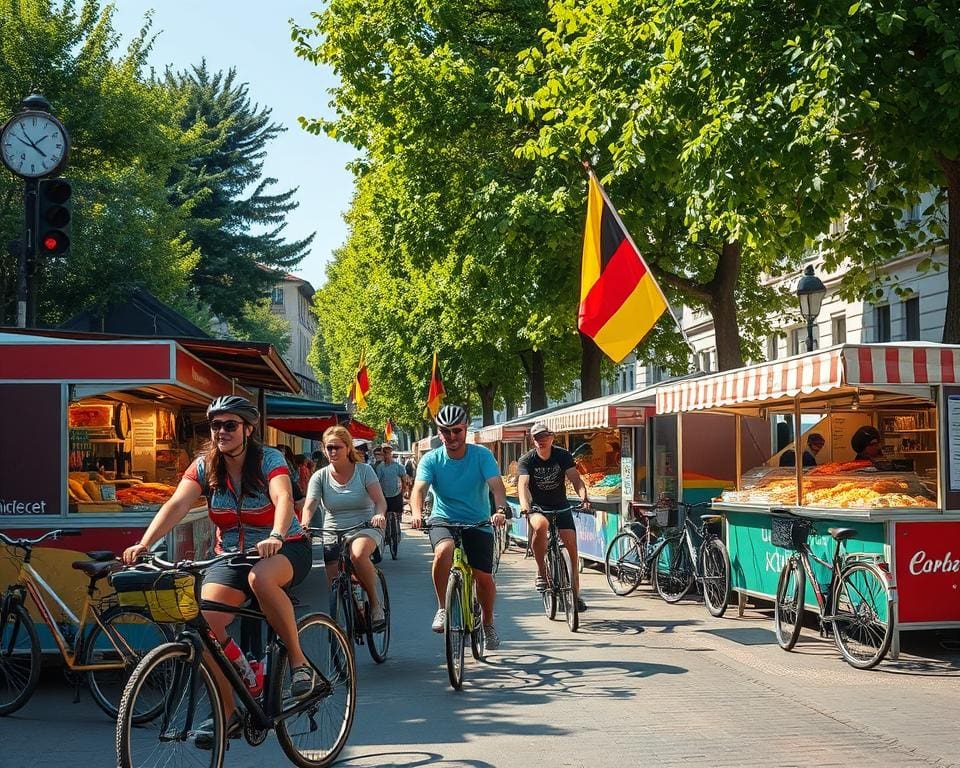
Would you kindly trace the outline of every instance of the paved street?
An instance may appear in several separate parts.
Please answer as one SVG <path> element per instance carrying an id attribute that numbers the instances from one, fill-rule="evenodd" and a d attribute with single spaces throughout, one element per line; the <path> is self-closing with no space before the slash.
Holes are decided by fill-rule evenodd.
<path id="1" fill-rule="evenodd" d="M 359 706 L 350 742 L 340 759 L 343 766 L 439 766 L 510 768 L 524 766 L 941 766 L 960 765 L 960 733 L 954 724 L 960 703 L 960 646 L 932 635 L 904 639 L 908 650 L 937 655 L 927 659 L 908 653 L 872 672 L 858 672 L 843 662 L 832 645 L 806 629 L 795 653 L 785 654 L 776 645 L 768 612 L 748 608 L 744 618 L 712 619 L 701 605 L 689 602 L 670 607 L 650 595 L 648 586 L 626 599 L 612 596 L 601 573 L 589 570 L 583 574 L 584 594 L 591 606 L 577 635 L 570 635 L 564 623 L 546 621 L 534 590 L 532 564 L 514 549 L 506 554 L 499 577 L 498 626 L 504 645 L 483 665 L 468 658 L 464 691 L 455 693 L 447 683 L 441 639 L 428 628 L 435 607 L 428 580 L 429 547 L 424 536 L 409 533 L 401 543 L 400 560 L 382 563 L 390 583 L 394 633 L 387 663 L 375 666 L 364 647 L 358 648 Z M 54 672 L 28 706 L 0 723 L 2 766 L 111 766 L 113 759 L 113 729 L 83 690 L 80 704 L 72 704 L 72 692 Z M 273 737 L 258 749 L 233 741 L 225 763 L 230 766 L 273 766 L 287 764 Z"/>

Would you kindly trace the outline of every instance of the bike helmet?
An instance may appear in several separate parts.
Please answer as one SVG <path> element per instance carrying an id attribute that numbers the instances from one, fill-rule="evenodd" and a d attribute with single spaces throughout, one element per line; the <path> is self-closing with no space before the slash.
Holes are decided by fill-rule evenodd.
<path id="1" fill-rule="evenodd" d="M 436 425 L 443 427 L 451 427 L 457 424 L 466 423 L 468 419 L 466 411 L 460 405 L 446 405 L 440 409 L 435 418 Z"/>
<path id="2" fill-rule="evenodd" d="M 214 399 L 208 407 L 206 413 L 208 419 L 212 419 L 215 415 L 226 413 L 236 414 L 249 424 L 256 426 L 259 422 L 260 412 L 250 401 L 243 397 L 235 395 L 226 395 Z"/>

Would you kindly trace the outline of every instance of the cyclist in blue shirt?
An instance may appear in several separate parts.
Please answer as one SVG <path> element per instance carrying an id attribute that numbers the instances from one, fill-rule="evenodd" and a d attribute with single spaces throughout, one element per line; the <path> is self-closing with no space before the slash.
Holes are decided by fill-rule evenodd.
<path id="1" fill-rule="evenodd" d="M 489 492 L 493 493 L 497 509 L 491 520 L 495 526 L 503 525 L 506 518 L 506 492 L 493 454 L 483 446 L 466 444 L 467 414 L 461 406 L 448 405 L 441 408 L 435 418 L 443 446 L 426 453 L 419 463 L 410 501 L 413 529 L 421 528 L 423 503 L 427 490 L 433 488 L 434 500 L 429 534 L 434 551 L 432 573 L 438 606 L 432 625 L 433 632 L 442 632 L 445 619 L 446 586 L 451 566 L 454 546 L 450 530 L 442 527 L 443 522 L 468 525 L 490 520 Z M 492 573 L 494 539 L 492 529 L 488 527 L 463 531 L 463 545 L 477 585 L 486 649 L 495 650 L 501 641 L 493 625 L 496 590 Z"/>

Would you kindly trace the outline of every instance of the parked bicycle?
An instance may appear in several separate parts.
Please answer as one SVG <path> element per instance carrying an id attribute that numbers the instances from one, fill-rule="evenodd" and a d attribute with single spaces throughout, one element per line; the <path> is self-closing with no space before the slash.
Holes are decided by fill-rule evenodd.
<path id="1" fill-rule="evenodd" d="M 349 551 L 349 543 L 357 532 L 371 526 L 368 521 L 343 529 L 310 528 L 310 533 L 315 536 L 336 535 L 339 552 L 337 575 L 330 586 L 330 613 L 339 626 L 343 628 L 348 638 L 357 645 L 363 645 L 365 641 L 371 656 L 375 662 L 381 663 L 386 660 L 390 638 L 390 608 L 386 577 L 379 568 L 375 568 L 378 597 L 383 608 L 385 621 L 377 627 L 372 623 L 369 598 L 363 586 L 357 577 Z"/>
<path id="2" fill-rule="evenodd" d="M 548 583 L 542 593 L 544 612 L 550 620 L 554 619 L 559 609 L 564 612 L 568 628 L 575 633 L 579 627 L 579 612 L 577 604 L 578 595 L 573 592 L 573 564 L 568 551 L 563 545 L 555 522 L 558 515 L 570 512 L 577 514 L 581 511 L 582 507 L 570 507 L 558 510 L 544 510 L 537 506 L 533 506 L 530 512 L 542 514 L 548 521 L 548 538 L 546 552 L 546 560 Z"/>
<path id="3" fill-rule="evenodd" d="M 445 654 L 450 683 L 454 689 L 461 690 L 463 681 L 466 635 L 470 637 L 471 651 L 476 660 L 483 661 L 485 649 L 481 609 L 472 570 L 463 547 L 462 534 L 464 530 L 484 528 L 491 524 L 487 521 L 466 525 L 444 522 L 438 526 L 450 531 L 454 543 L 453 558 L 446 589 L 444 630 Z M 434 526 L 427 524 L 422 527 L 426 530 Z"/>
<path id="4" fill-rule="evenodd" d="M 89 561 L 75 561 L 72 567 L 88 576 L 89 581 L 79 619 L 45 580 L 31 564 L 34 546 L 64 536 L 79 536 L 82 531 L 57 529 L 36 538 L 13 538 L 0 532 L 0 542 L 22 553 L 16 582 L 7 587 L 0 605 L 0 715 L 9 715 L 25 705 L 38 685 L 41 663 L 41 648 L 38 633 L 26 606 L 28 595 L 36 608 L 41 620 L 48 629 L 68 670 L 83 673 L 95 703 L 111 718 L 116 718 L 124 683 L 146 652 L 169 639 L 171 633 L 148 616 L 146 612 L 117 605 L 113 593 L 98 599 L 98 582 L 121 566 L 112 551 L 88 551 Z M 56 621 L 44 595 L 52 601 L 63 621 Z M 153 712 L 152 704 L 136 717 Z"/>
<path id="5" fill-rule="evenodd" d="M 605 573 L 607 582 L 614 594 L 624 596 L 631 594 L 642 582 L 651 580 L 653 556 L 661 540 L 659 530 L 655 523 L 659 510 L 655 508 L 641 508 L 636 511 L 639 519 L 628 523 L 611 541 L 607 549 L 605 559 Z"/>
<path id="6" fill-rule="evenodd" d="M 390 551 L 391 559 L 396 560 L 398 555 L 398 550 L 401 537 L 400 513 L 393 512 L 388 510 L 386 514 L 386 525 L 384 533 L 384 547 Z"/>
<path id="7" fill-rule="evenodd" d="M 155 619 L 176 613 L 185 626 L 173 641 L 151 650 L 135 669 L 124 690 L 117 723 L 116 744 L 118 767 L 131 768 L 184 765 L 222 766 L 228 737 L 223 705 L 213 674 L 214 665 L 226 678 L 241 706 L 243 736 L 251 746 L 261 745 L 272 728 L 285 754 L 295 765 L 307 768 L 324 768 L 331 765 L 345 745 L 353 723 L 356 704 L 355 668 L 352 647 L 341 629 L 324 613 L 308 613 L 296 621 L 300 644 L 317 677 L 317 685 L 306 698 L 290 698 L 291 671 L 285 646 L 268 623 L 262 691 L 253 694 L 214 636 L 200 610 L 224 611 L 264 622 L 265 616 L 256 606 L 242 607 L 200 599 L 202 573 L 220 561 L 249 562 L 245 554 L 228 553 L 205 561 L 168 562 L 148 555 L 147 562 L 162 570 L 145 580 L 136 567 L 114 577 L 116 589 L 143 592 L 157 612 Z M 137 725 L 135 714 L 142 696 L 152 700 L 160 696 L 160 705 L 152 718 Z M 196 730 L 209 717 L 210 724 L 203 750 L 189 741 L 198 738 Z"/>
<path id="8" fill-rule="evenodd" d="M 696 583 L 699 587 L 710 615 L 721 618 L 727 609 L 731 592 L 731 571 L 729 555 L 726 547 L 715 528 L 722 520 L 722 516 L 717 514 L 700 515 L 701 522 L 699 529 L 690 518 L 690 513 L 697 509 L 709 507 L 709 502 L 692 505 L 674 501 L 681 518 L 680 527 L 672 532 L 665 533 L 662 541 L 653 553 L 652 583 L 659 595 L 668 603 L 675 603 L 682 599 Z"/>
<path id="9" fill-rule="evenodd" d="M 775 604 L 775 632 L 779 646 L 788 651 L 793 649 L 799 636 L 806 599 L 805 579 L 809 578 L 819 615 L 821 636 L 832 634 L 838 649 L 845 660 L 857 669 L 871 669 L 887 655 L 894 630 L 894 607 L 895 595 L 890 585 L 889 567 L 880 555 L 865 553 L 841 553 L 843 542 L 857 535 L 856 530 L 848 528 L 829 528 L 827 532 L 835 541 L 833 559 L 829 562 L 816 556 L 808 544 L 809 535 L 816 532 L 811 521 L 784 510 L 772 510 L 782 516 L 772 518 L 771 542 L 776 546 L 795 550 L 784 565 L 779 578 Z M 830 581 L 825 584 L 815 577 L 811 560 L 830 570 Z"/>

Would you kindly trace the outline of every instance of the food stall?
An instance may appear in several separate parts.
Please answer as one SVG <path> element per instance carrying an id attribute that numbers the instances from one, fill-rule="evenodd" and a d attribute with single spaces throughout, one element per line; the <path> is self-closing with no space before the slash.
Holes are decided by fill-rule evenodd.
<path id="1" fill-rule="evenodd" d="M 88 550 L 120 550 L 139 538 L 163 502 L 170 497 L 180 477 L 207 436 L 205 408 L 213 397 L 237 392 L 256 401 L 257 395 L 244 389 L 239 382 L 294 391 L 299 385 L 271 346 L 207 339 L 143 339 L 56 331 L 0 332 L 0 400 L 4 407 L 6 428 L 0 432 L 0 528 L 10 535 L 35 536 L 54 528 L 81 529 L 81 536 L 54 542 L 35 551 L 37 567 L 73 609 L 77 606 L 87 579 L 70 566 Z M 188 514 L 163 542 L 169 557 L 176 558 L 208 553 L 213 532 L 202 504 Z M 7 584 L 16 577 L 12 559 L 0 559 L 0 580 Z"/>
<path id="2" fill-rule="evenodd" d="M 825 443 L 810 467 L 797 460 L 780 467 L 781 449 L 759 464 L 745 459 L 742 440 L 736 443 L 737 485 L 716 499 L 713 509 L 724 512 L 727 545 L 731 557 L 733 590 L 772 600 L 781 568 L 790 553 L 771 544 L 771 515 L 783 509 L 814 520 L 816 533 L 808 540 L 814 553 L 829 560 L 835 544 L 826 529 L 834 526 L 856 528 L 857 535 L 845 543 L 846 551 L 881 557 L 888 565 L 896 596 L 894 654 L 898 649 L 900 631 L 960 626 L 960 464 L 960 347 L 920 343 L 847 345 L 659 387 L 657 391 L 657 414 L 733 413 L 741 435 L 744 416 L 766 418 L 772 436 L 784 422 L 798 438 L 780 448 L 793 451 L 794 459 L 803 452 L 809 434 L 817 432 Z M 870 459 L 857 458 L 852 444 L 865 445 L 859 428 L 870 427 L 869 441 L 878 455 Z M 816 604 L 809 584 L 805 603 L 812 608 Z M 830 574 L 822 568 L 817 579 L 826 582 Z"/>

